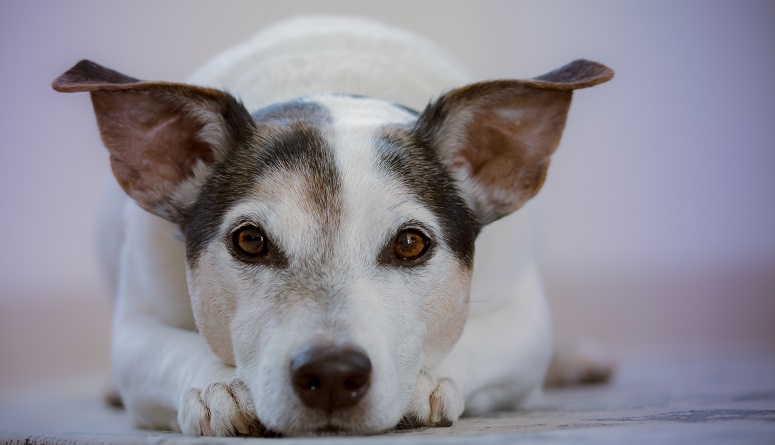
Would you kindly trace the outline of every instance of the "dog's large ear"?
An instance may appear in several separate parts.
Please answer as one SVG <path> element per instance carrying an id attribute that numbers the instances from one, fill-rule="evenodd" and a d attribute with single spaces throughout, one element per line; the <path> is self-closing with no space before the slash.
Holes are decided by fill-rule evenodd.
<path id="1" fill-rule="evenodd" d="M 85 59 L 53 81 L 52 87 L 59 92 L 90 92 L 102 139 L 110 154 L 112 170 L 121 187 L 144 209 L 173 222 L 180 222 L 186 210 L 195 200 L 199 188 L 211 170 L 213 164 L 221 160 L 232 145 L 245 138 L 253 124 L 248 112 L 234 97 L 222 91 L 175 83 L 141 81 L 106 68 Z"/>
<path id="2" fill-rule="evenodd" d="M 483 226 L 516 210 L 537 193 L 543 184 L 552 154 L 559 143 L 574 89 L 590 87 L 607 81 L 613 77 L 613 71 L 604 65 L 584 60 L 578 60 L 561 68 L 531 80 L 503 80 L 477 83 L 447 93 L 427 107 L 418 120 L 417 129 L 422 137 L 431 144 L 458 181 L 465 198 Z"/>

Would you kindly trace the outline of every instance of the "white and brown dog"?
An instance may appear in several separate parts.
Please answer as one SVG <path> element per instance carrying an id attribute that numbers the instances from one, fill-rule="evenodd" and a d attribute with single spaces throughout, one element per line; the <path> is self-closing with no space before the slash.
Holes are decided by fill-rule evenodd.
<path id="1" fill-rule="evenodd" d="M 84 60 L 55 80 L 52 87 L 61 92 L 89 92 L 120 191 L 107 195 L 102 224 L 104 262 L 114 267 L 116 296 L 112 357 L 120 393 L 134 420 L 141 426 L 179 429 L 191 435 L 256 435 L 268 430 L 285 435 L 378 433 L 400 425 L 447 426 L 463 414 L 520 406 L 540 393 L 552 351 L 551 324 L 532 244 L 534 219 L 530 208 L 514 213 L 539 191 L 564 127 L 573 91 L 610 80 L 613 71 L 597 63 L 581 60 L 531 80 L 503 80 L 474 83 L 458 64 L 426 40 L 406 32 L 359 19 L 313 17 L 284 22 L 216 58 L 184 84 L 141 81 Z"/>

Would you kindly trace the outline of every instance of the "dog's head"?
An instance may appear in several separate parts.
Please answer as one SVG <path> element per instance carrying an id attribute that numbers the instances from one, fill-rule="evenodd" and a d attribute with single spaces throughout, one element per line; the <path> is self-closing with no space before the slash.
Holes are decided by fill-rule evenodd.
<path id="1" fill-rule="evenodd" d="M 222 91 L 180 84 L 140 81 L 84 60 L 54 81 L 57 91 L 90 91 L 104 145 L 110 150 L 113 171 L 122 188 L 144 209 L 179 225 L 185 240 L 189 288 L 198 329 L 221 360 L 235 365 L 254 397 L 258 418 L 270 429 L 291 435 L 332 429 L 352 433 L 376 432 L 396 425 L 410 401 L 419 371 L 437 363 L 456 342 L 465 324 L 475 239 L 482 226 L 518 209 L 539 191 L 563 129 L 573 90 L 608 81 L 613 72 L 599 64 L 582 60 L 530 81 L 509 80 L 478 83 L 446 93 L 420 113 L 381 100 L 347 95 L 323 95 L 270 106 L 251 115 L 234 97 Z"/>

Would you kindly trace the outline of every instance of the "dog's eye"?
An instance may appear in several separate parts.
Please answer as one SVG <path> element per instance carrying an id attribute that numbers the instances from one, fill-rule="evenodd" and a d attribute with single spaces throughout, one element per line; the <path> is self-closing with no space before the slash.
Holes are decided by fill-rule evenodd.
<path id="1" fill-rule="evenodd" d="M 426 236 L 419 231 L 414 229 L 406 229 L 399 233 L 395 240 L 393 248 L 393 253 L 396 258 L 403 260 L 413 260 L 418 258 L 425 254 L 430 244 Z"/>
<path id="2" fill-rule="evenodd" d="M 254 226 L 244 226 L 235 231 L 232 236 L 232 242 L 235 249 L 239 254 L 249 258 L 255 258 L 260 257 L 266 254 L 268 250 L 266 237 L 260 229 Z"/>

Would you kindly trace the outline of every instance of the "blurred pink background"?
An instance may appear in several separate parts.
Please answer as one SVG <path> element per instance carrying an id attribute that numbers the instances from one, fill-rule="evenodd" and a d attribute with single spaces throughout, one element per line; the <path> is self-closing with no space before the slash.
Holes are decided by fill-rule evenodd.
<path id="1" fill-rule="evenodd" d="M 88 95 L 59 95 L 48 87 L 52 79 L 84 57 L 144 79 L 179 81 L 219 51 L 242 41 L 266 24 L 301 13 L 348 13 L 380 19 L 425 35 L 458 56 L 480 79 L 536 76 L 580 57 L 604 62 L 618 72 L 612 83 L 576 93 L 565 135 L 541 195 L 545 216 L 541 257 L 561 338 L 589 338 L 630 364 L 656 360 L 714 360 L 741 357 L 775 357 L 775 1 L 504 1 L 250 1 L 0 2 L 0 247 L 0 391 L 54 378 L 103 373 L 108 366 L 109 302 L 94 252 L 96 201 L 108 172 L 106 151 L 101 147 Z"/>

